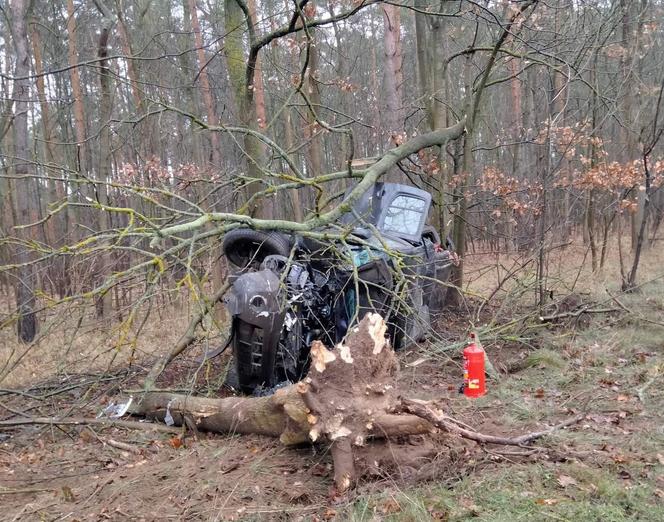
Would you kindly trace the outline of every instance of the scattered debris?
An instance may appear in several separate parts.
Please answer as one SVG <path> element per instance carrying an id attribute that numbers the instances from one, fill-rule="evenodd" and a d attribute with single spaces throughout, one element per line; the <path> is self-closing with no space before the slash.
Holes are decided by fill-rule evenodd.
<path id="1" fill-rule="evenodd" d="M 129 396 L 129 398 L 124 402 L 116 404 L 113 400 L 101 411 L 99 413 L 96 418 L 98 419 L 103 417 L 107 417 L 111 419 L 118 419 L 124 416 L 128 412 L 131 405 L 133 401 L 133 396 Z"/>

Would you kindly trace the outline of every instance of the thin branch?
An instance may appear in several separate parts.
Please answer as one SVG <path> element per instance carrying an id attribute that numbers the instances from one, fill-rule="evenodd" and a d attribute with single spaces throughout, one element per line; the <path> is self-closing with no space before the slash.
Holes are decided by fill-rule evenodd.
<path id="1" fill-rule="evenodd" d="M 13 427 L 29 425 L 50 425 L 54 426 L 67 425 L 75 425 L 79 426 L 90 425 L 98 425 L 108 427 L 116 427 L 132 429 L 154 430 L 171 433 L 181 433 L 181 428 L 167 426 L 153 423 L 135 421 L 108 419 L 100 419 L 77 417 L 68 417 L 64 418 L 50 417 L 32 417 L 26 419 L 4 420 L 0 422 L 0 427 Z"/>
<path id="2" fill-rule="evenodd" d="M 435 426 L 446 431 L 457 434 L 467 439 L 484 444 L 494 444 L 516 446 L 522 446 L 534 440 L 545 436 L 564 428 L 578 423 L 586 417 L 585 413 L 577 415 L 544 430 L 528 433 L 514 437 L 505 437 L 485 434 L 462 427 L 456 420 L 451 417 L 444 415 L 441 411 L 432 409 L 430 403 L 409 399 L 402 399 L 401 404 L 406 411 L 428 421 Z"/>

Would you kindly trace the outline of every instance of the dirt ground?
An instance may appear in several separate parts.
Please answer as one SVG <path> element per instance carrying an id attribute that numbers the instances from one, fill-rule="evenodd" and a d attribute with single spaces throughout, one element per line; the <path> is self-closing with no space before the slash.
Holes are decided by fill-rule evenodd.
<path id="1" fill-rule="evenodd" d="M 350 498 L 333 498 L 332 461 L 326 447 L 310 445 L 288 449 L 275 440 L 261 436 L 197 434 L 184 431 L 165 433 L 153 430 L 147 422 L 144 429 L 126 429 L 122 427 L 33 425 L 3 430 L 0 451 L 0 502 L 4 520 L 201 520 L 254 519 L 283 520 L 316 518 L 333 519 L 349 505 Z M 112 383 L 94 383 L 97 376 L 80 376 L 80 386 L 68 393 L 60 393 L 50 407 L 64 413 L 76 403 L 76 417 L 93 418 L 118 388 L 117 380 L 129 389 L 135 376 L 120 373 Z M 459 473 L 454 468 L 465 465 L 461 460 L 478 451 L 474 445 L 441 437 L 439 454 L 422 470 L 426 477 L 448 478 Z M 403 372 L 404 388 L 415 386 L 424 390 L 419 396 L 457 398 L 458 379 L 442 380 L 437 365 L 420 363 L 416 373 Z M 417 481 L 417 469 L 391 467 L 374 470 L 357 489 L 371 494 L 387 484 L 409 484 Z M 4 407 L 36 416 L 31 397 L 4 396 L 2 402 Z M 168 381 L 194 363 L 186 360 L 169 369 Z M 403 442 L 416 450 L 422 443 L 421 438 Z M 416 362 L 423 359 L 413 352 L 403 356 Z M 79 407 L 82 395 L 87 395 L 88 407 Z M 47 388 L 40 384 L 40 391 L 48 393 Z M 214 395 L 229 394 L 223 389 Z M 55 390 L 61 383 L 53 382 Z"/>
<path id="2" fill-rule="evenodd" d="M 433 438 L 439 453 L 419 469 L 411 466 L 374 468 L 348 496 L 334 497 L 331 458 L 325 446 L 282 447 L 278 441 L 256 436 L 168 433 L 145 427 L 27 425 L 0 429 L 0 518 L 4 520 L 414 520 L 653 520 L 664 520 L 664 278 L 661 252 L 649 251 L 640 277 L 645 283 L 638 293 L 620 296 L 616 272 L 593 276 L 582 272 L 573 291 L 602 307 L 618 305 L 604 303 L 607 288 L 625 308 L 610 313 L 586 314 L 583 320 L 525 328 L 523 323 L 485 340 L 487 352 L 502 375 L 489 381 L 489 394 L 473 401 L 457 393 L 461 378 L 459 351 L 446 348 L 465 337 L 470 323 L 481 329 L 485 323 L 506 324 L 519 315 L 519 304 L 503 305 L 531 277 L 527 272 L 517 277 L 496 303 L 477 313 L 477 300 L 466 310 L 447 314 L 437 326 L 439 337 L 400 354 L 402 396 L 440 400 L 448 413 L 485 433 L 512 434 L 541 429 L 582 411 L 588 411 L 585 421 L 522 448 L 485 447 L 442 433 Z M 93 418 L 117 393 L 139 387 L 142 367 L 117 364 L 111 373 L 62 373 L 20 388 L 0 388 L 0 420 L 55 415 Z M 192 353 L 171 367 L 158 385 L 171 389 L 195 382 L 197 393 L 211 395 L 230 393 L 221 386 L 224 360 L 200 370 Z M 507 272 L 514 261 L 476 256 L 468 273 L 475 274 L 472 291 L 485 296 L 495 285 L 496 272 Z M 559 273 L 561 293 L 575 273 Z M 423 441 L 416 438 L 401 442 L 417 447 Z"/>

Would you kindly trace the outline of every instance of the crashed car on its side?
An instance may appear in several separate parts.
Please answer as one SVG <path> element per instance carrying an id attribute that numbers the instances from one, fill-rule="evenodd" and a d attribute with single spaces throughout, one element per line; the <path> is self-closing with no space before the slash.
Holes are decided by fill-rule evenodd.
<path id="1" fill-rule="evenodd" d="M 225 303 L 232 317 L 231 341 L 234 361 L 234 385 L 246 393 L 263 393 L 284 382 L 296 382 L 307 371 L 311 342 L 318 339 L 330 347 L 341 341 L 351 325 L 370 311 L 379 313 L 387 319 L 392 346 L 398 349 L 423 338 L 433 316 L 442 309 L 453 256 L 453 248 L 449 241 L 443 246 L 435 229 L 425 224 L 431 204 L 431 194 L 414 187 L 392 183 L 375 183 L 342 219 L 341 226 L 320 231 L 319 237 L 335 237 L 327 241 L 276 232 L 241 228 L 230 231 L 224 236 L 223 253 L 237 270 L 231 277 L 232 286 Z"/>

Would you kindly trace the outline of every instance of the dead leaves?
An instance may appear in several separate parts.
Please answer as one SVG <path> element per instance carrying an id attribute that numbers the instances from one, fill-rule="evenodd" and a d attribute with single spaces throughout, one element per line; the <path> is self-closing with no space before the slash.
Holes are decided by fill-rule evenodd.
<path id="1" fill-rule="evenodd" d="M 548 506 L 552 506 L 558 504 L 560 501 L 560 499 L 552 498 L 540 498 L 535 500 L 535 503 L 539 505 Z"/>
<path id="2" fill-rule="evenodd" d="M 72 490 L 69 486 L 62 486 L 61 490 L 62 494 L 63 497 L 66 502 L 75 502 L 76 500 L 75 496 Z"/>
<path id="3" fill-rule="evenodd" d="M 378 505 L 378 511 L 383 515 L 390 515 L 401 512 L 402 508 L 400 504 L 392 496 Z"/>
<path id="4" fill-rule="evenodd" d="M 612 460 L 617 464 L 624 464 L 629 462 L 630 460 L 628 457 L 621 453 L 617 453 L 612 455 L 611 456 Z"/>
<path id="5" fill-rule="evenodd" d="M 177 449 L 178 449 L 183 446 L 184 442 L 183 438 L 180 436 L 174 436 L 169 439 L 169 444 L 172 448 Z"/>
<path id="6" fill-rule="evenodd" d="M 313 522 L 330 521 L 336 519 L 338 514 L 336 510 L 331 508 L 327 508 L 320 516 L 315 514 L 311 516 L 311 521 Z"/>
<path id="7" fill-rule="evenodd" d="M 293 483 L 292 488 L 288 493 L 288 502 L 292 504 L 307 504 L 312 502 L 312 495 L 310 490 L 304 486 L 302 482 L 298 481 L 298 482 Z"/>

